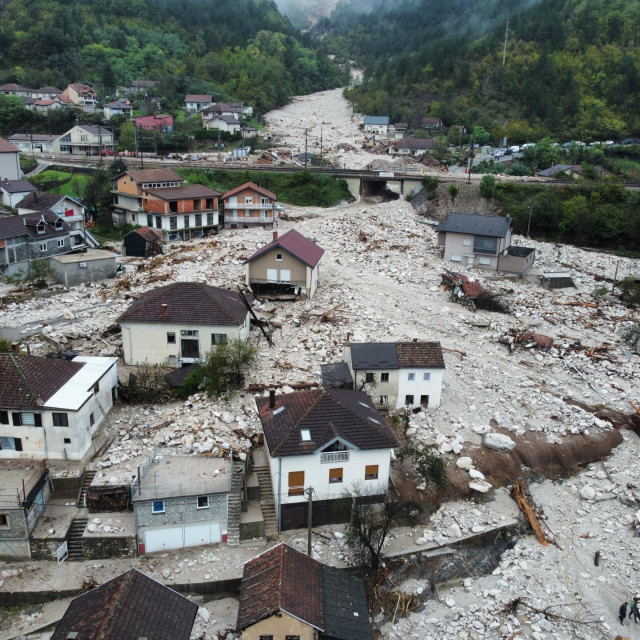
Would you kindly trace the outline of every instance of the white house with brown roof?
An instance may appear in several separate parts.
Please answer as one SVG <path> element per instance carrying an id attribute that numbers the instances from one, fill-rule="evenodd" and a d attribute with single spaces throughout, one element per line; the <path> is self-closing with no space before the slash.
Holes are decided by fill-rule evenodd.
<path id="1" fill-rule="evenodd" d="M 250 328 L 250 314 L 239 293 L 198 283 L 188 283 L 180 282 L 159 287 L 140 296 L 119 318 L 123 341 L 123 357 L 126 364 L 162 364 L 177 367 L 203 360 L 208 352 L 217 345 L 236 338 L 247 339 Z"/>
<path id="2" fill-rule="evenodd" d="M 306 526 L 308 505 L 305 493 L 312 487 L 314 491 L 313 526 L 337 522 L 345 515 L 336 511 L 337 502 L 347 491 L 358 489 L 371 496 L 386 495 L 388 488 L 391 450 L 400 445 L 385 420 L 365 392 L 339 389 L 296 392 L 277 396 L 272 392 L 268 398 L 257 398 L 256 403 L 262 424 L 280 530 L 294 529 Z"/>
<path id="3" fill-rule="evenodd" d="M 11 353 L 0 355 L 0 458 L 32 458 L 81 460 L 92 446 L 92 438 L 110 410 L 117 395 L 117 358 L 77 356 L 71 361 L 37 357 Z"/>
<path id="4" fill-rule="evenodd" d="M 84 124 L 75 126 L 57 139 L 54 143 L 54 148 L 55 152 L 63 154 L 84 155 L 101 155 L 102 152 L 115 151 L 115 141 L 113 131 L 105 127 L 97 125 L 86 125 Z"/>
<path id="5" fill-rule="evenodd" d="M 391 343 L 346 343 L 344 347 L 344 356 L 352 376 L 355 389 L 363 389 L 371 396 L 378 407 L 394 410 L 399 408 L 436 407 L 440 405 L 443 377 L 445 366 L 440 342 L 422 342 L 414 341 Z"/>
<path id="6" fill-rule="evenodd" d="M 13 180 L 6 179 L 0 182 L 0 194 L 2 203 L 10 207 L 14 207 L 24 198 L 30 193 L 37 191 L 37 188 L 28 181 L 23 179 Z"/>
<path id="7" fill-rule="evenodd" d="M 225 193 L 222 197 L 224 205 L 224 229 L 248 228 L 272 225 L 274 221 L 274 206 L 278 197 L 273 193 L 251 182 L 247 182 Z"/>
<path id="8" fill-rule="evenodd" d="M 21 178 L 22 174 L 19 161 L 19 156 L 20 150 L 3 138 L 0 138 L 0 180 L 17 180 Z"/>
<path id="9" fill-rule="evenodd" d="M 129 99 L 122 99 L 110 102 L 103 105 L 104 116 L 107 120 L 119 115 L 123 115 L 128 118 L 131 118 L 133 111 L 133 106 Z"/>
<path id="10" fill-rule="evenodd" d="M 72 104 L 86 112 L 94 112 L 98 102 L 98 97 L 96 92 L 90 85 L 75 83 L 73 84 L 69 84 L 63 91 L 61 95 L 69 100 Z"/>
<path id="11" fill-rule="evenodd" d="M 295 230 L 291 230 L 279 237 L 278 232 L 274 230 L 272 241 L 259 249 L 245 261 L 246 283 L 256 295 L 300 295 L 303 291 L 309 299 L 313 297 L 319 278 L 319 264 L 325 250 Z"/>
<path id="12" fill-rule="evenodd" d="M 416 157 L 423 156 L 429 150 L 435 150 L 435 140 L 431 138 L 424 139 L 409 137 L 395 140 L 389 145 L 389 153 L 392 155 L 402 155 Z"/>
<path id="13" fill-rule="evenodd" d="M 200 112 L 205 109 L 214 105 L 213 95 L 195 94 L 187 94 L 185 97 L 185 108 L 189 115 Z"/>

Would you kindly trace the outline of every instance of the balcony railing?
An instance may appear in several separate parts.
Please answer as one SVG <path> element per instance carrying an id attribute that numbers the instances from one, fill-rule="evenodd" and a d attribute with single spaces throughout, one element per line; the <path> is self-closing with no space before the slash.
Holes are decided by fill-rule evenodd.
<path id="1" fill-rule="evenodd" d="M 230 210 L 263 210 L 272 211 L 273 207 L 273 204 L 251 203 L 236 203 L 234 204 L 227 204 L 226 208 Z"/>
<path id="2" fill-rule="evenodd" d="M 249 280 L 250 284 L 284 284 L 293 286 L 297 286 L 306 287 L 306 281 L 294 281 L 296 280 L 285 281 L 269 279 L 257 278 L 250 276 Z"/>
<path id="3" fill-rule="evenodd" d="M 348 462 L 350 453 L 349 451 L 340 451 L 338 452 L 330 452 L 322 453 L 320 460 L 321 464 L 329 463 Z"/>
<path id="4" fill-rule="evenodd" d="M 473 252 L 478 254 L 491 255 L 497 255 L 497 249 L 495 248 L 489 249 L 481 247 L 474 246 L 473 248 Z"/>
<path id="5" fill-rule="evenodd" d="M 273 221 L 273 215 L 270 211 L 268 216 L 248 216 L 240 214 L 226 212 L 225 215 L 225 221 L 233 221 L 247 223 L 261 223 L 266 222 Z"/>

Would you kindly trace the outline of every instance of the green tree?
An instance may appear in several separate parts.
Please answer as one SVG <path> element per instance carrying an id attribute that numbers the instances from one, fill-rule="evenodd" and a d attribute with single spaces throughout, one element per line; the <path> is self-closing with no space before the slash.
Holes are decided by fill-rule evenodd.
<path id="1" fill-rule="evenodd" d="M 411 459 L 420 475 L 423 479 L 426 485 L 434 485 L 440 487 L 444 487 L 447 483 L 447 479 L 446 470 L 443 459 L 438 453 L 434 445 L 429 445 L 419 448 L 411 444 L 407 444 L 398 451 L 397 456 L 402 463 L 405 459 Z"/>
<path id="2" fill-rule="evenodd" d="M 93 218 L 97 225 L 104 227 L 109 227 L 113 226 L 111 206 L 111 180 L 108 172 L 103 169 L 98 169 L 92 173 L 86 183 L 84 190 L 83 197 Z"/>
<path id="3" fill-rule="evenodd" d="M 118 145 L 121 150 L 125 150 L 132 151 L 136 149 L 135 136 L 135 131 L 134 124 L 130 121 L 123 124 L 120 130 L 118 141 L 119 145 Z"/>
<path id="4" fill-rule="evenodd" d="M 491 198 L 495 196 L 496 192 L 496 179 L 494 175 L 490 174 L 487 174 L 482 177 L 479 187 L 479 191 L 480 195 L 487 198 Z"/>
<path id="5" fill-rule="evenodd" d="M 449 192 L 451 199 L 452 205 L 454 204 L 456 199 L 459 194 L 460 190 L 459 186 L 453 183 L 449 185 Z"/>
<path id="6" fill-rule="evenodd" d="M 27 273 L 25 277 L 25 281 L 32 286 L 43 288 L 47 286 L 47 283 L 53 279 L 55 273 L 48 259 L 44 258 L 30 261 Z"/>
<path id="7" fill-rule="evenodd" d="M 473 127 L 473 136 L 475 140 L 475 143 L 481 146 L 487 145 L 491 139 L 491 134 L 482 126 L 477 125 Z"/>
<path id="8" fill-rule="evenodd" d="M 432 176 L 424 176 L 421 181 L 427 195 L 427 199 L 432 200 L 435 198 L 439 182 L 438 179 Z"/>

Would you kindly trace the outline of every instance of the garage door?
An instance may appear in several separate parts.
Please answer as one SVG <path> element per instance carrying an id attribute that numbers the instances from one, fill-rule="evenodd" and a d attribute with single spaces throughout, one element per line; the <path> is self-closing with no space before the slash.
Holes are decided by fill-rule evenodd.
<path id="1" fill-rule="evenodd" d="M 145 552 L 150 553 L 165 550 L 177 549 L 202 545 L 219 543 L 222 540 L 221 523 L 207 524 L 194 524 L 177 527 L 149 530 L 145 531 Z"/>

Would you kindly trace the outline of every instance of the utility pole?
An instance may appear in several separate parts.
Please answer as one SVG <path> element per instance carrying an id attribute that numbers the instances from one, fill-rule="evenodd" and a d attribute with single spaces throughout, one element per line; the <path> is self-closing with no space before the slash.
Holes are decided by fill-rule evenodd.
<path id="1" fill-rule="evenodd" d="M 473 164 L 474 153 L 475 145 L 475 136 L 473 136 L 472 141 L 470 146 L 470 150 L 468 160 L 468 184 L 470 184 L 471 180 L 471 171 Z"/>
<path id="2" fill-rule="evenodd" d="M 614 292 L 617 280 L 618 273 L 618 269 L 620 264 L 620 260 L 618 260 L 616 264 L 615 274 L 614 277 L 612 285 L 611 294 L 613 296 Z"/>
<path id="3" fill-rule="evenodd" d="M 504 43 L 503 50 L 503 58 L 502 62 L 503 66 L 504 67 L 506 63 L 506 54 L 508 35 L 509 17 L 507 13 L 507 19 L 506 26 Z"/>
<path id="4" fill-rule="evenodd" d="M 323 130 L 321 125 L 320 147 L 320 159 L 322 165 L 323 149 Z"/>
<path id="5" fill-rule="evenodd" d="M 530 226 L 531 222 L 532 212 L 533 205 L 531 204 L 529 208 L 528 226 L 527 229 L 527 238 L 531 237 L 530 236 Z"/>
<path id="6" fill-rule="evenodd" d="M 313 488 L 309 486 L 309 488 L 305 490 L 305 494 L 308 494 L 308 555 L 311 556 L 312 550 L 312 498 Z"/>
<path id="7" fill-rule="evenodd" d="M 305 128 L 305 140 L 304 159 L 304 165 L 305 171 L 307 168 L 307 147 L 308 139 L 307 132 L 307 128 Z"/>

